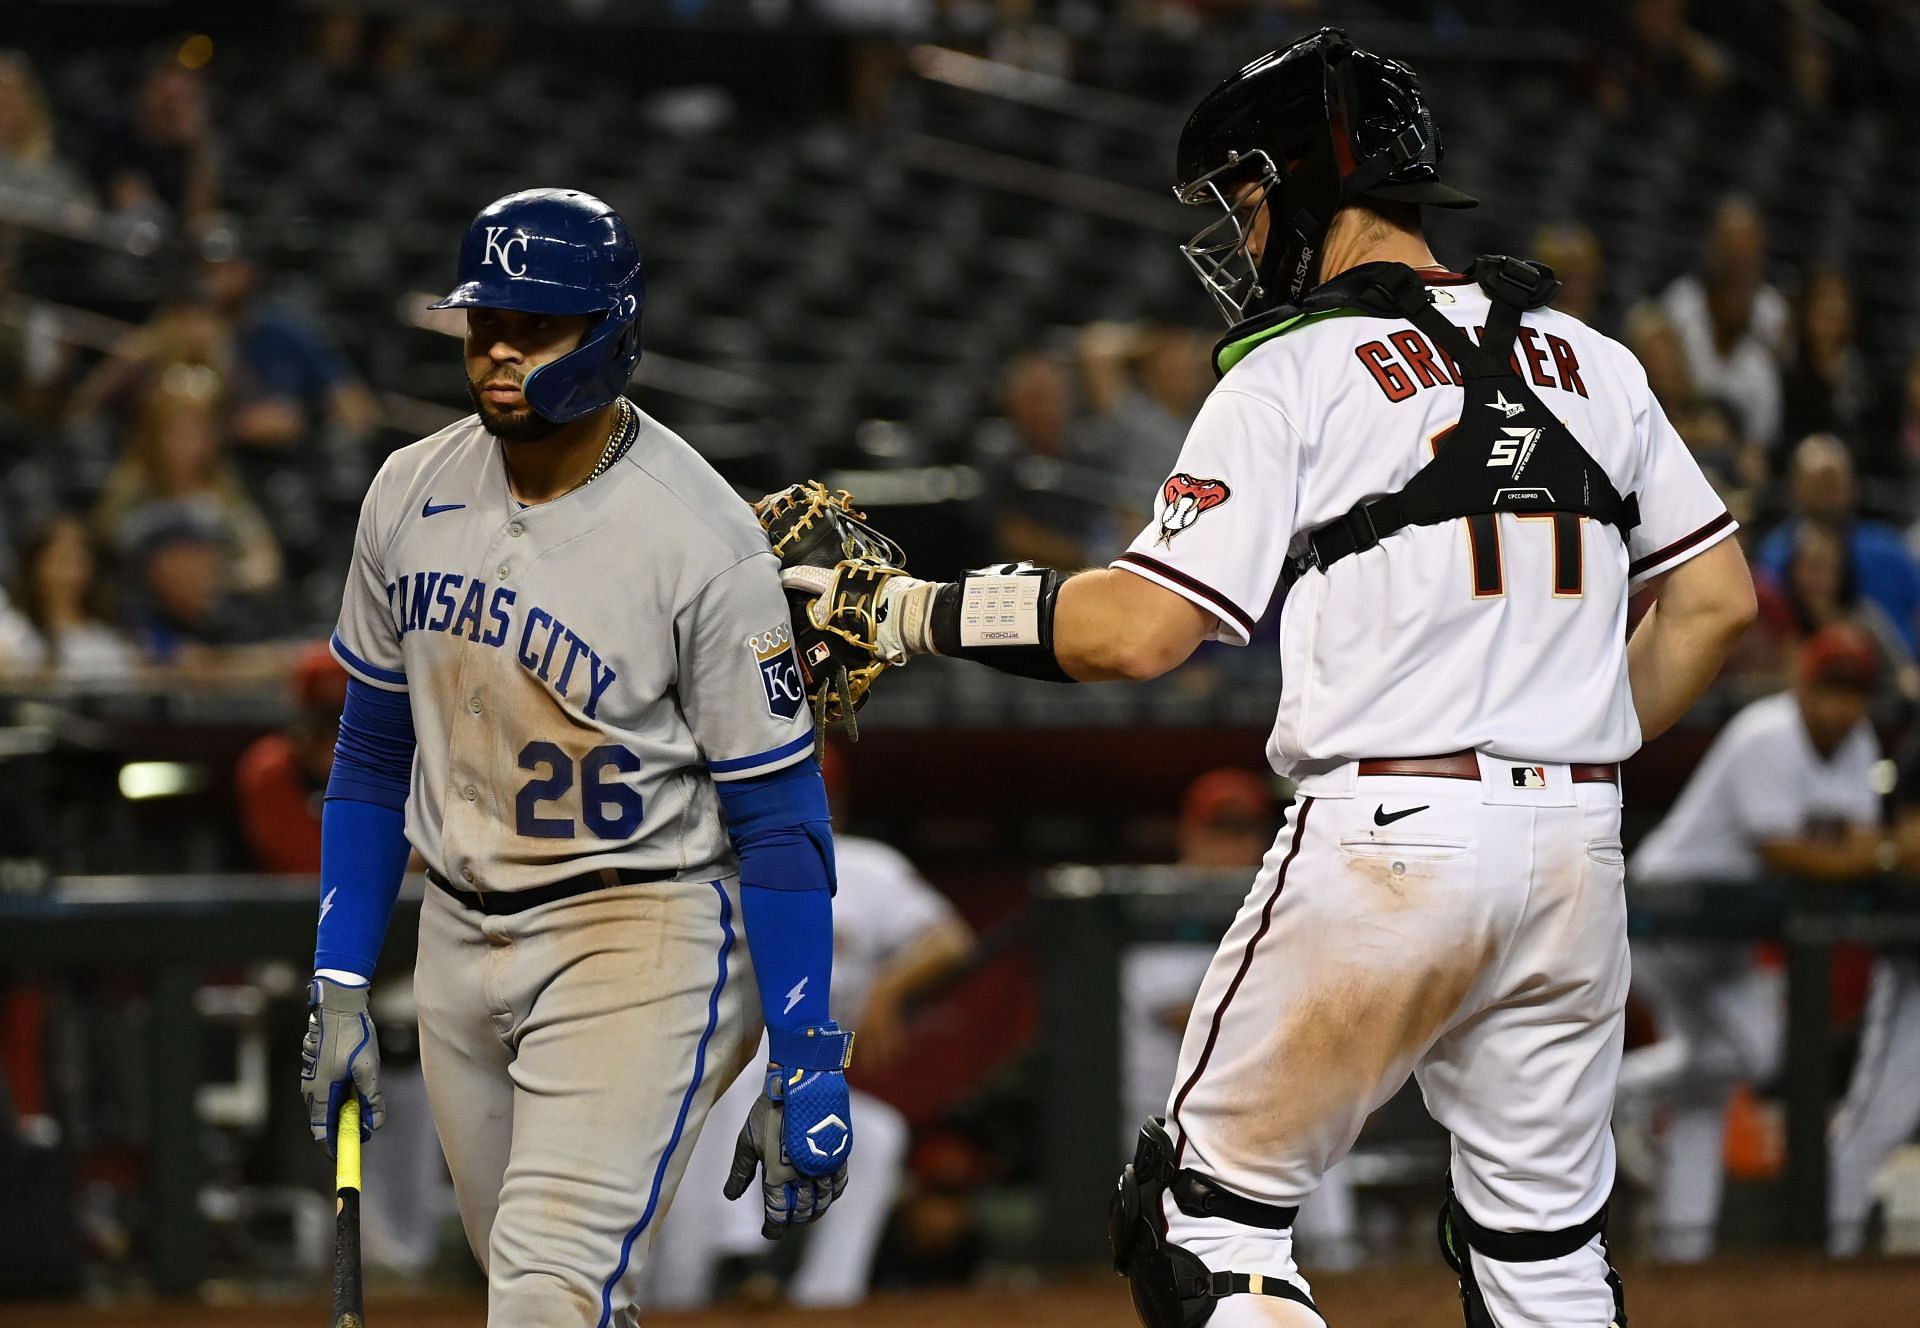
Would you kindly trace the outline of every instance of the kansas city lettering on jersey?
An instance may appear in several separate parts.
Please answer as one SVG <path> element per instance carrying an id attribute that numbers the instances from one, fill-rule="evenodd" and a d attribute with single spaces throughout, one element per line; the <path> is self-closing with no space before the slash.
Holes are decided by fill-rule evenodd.
<path id="1" fill-rule="evenodd" d="M 1354 352 L 1390 402 L 1403 402 L 1422 388 L 1459 385 L 1462 380 L 1457 366 L 1445 350 L 1436 346 L 1418 331 L 1410 328 L 1358 346 Z M 1575 350 L 1566 339 L 1522 324 L 1509 359 L 1516 374 L 1525 374 L 1535 387 L 1573 392 L 1582 397 L 1588 396 Z M 1483 327 L 1472 331 L 1476 342 L 1484 335 Z"/>
<path id="2" fill-rule="evenodd" d="M 587 719 L 595 719 L 598 705 L 618 675 L 579 634 L 540 606 L 517 606 L 517 592 L 506 586 L 489 586 L 485 578 L 440 570 L 403 574 L 387 587 L 388 606 L 400 635 L 418 631 L 452 634 L 489 648 L 514 648 L 519 663 L 562 699 L 577 701 Z"/>

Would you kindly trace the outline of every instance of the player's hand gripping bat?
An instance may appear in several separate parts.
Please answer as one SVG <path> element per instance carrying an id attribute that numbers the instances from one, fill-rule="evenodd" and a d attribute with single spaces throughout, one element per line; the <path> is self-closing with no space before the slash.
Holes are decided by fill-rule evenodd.
<path id="1" fill-rule="evenodd" d="M 331 1328 L 364 1328 L 360 1231 L 361 1155 L 360 1107 L 357 1098 L 350 1094 L 340 1110 L 337 1134 L 336 1165 L 336 1243 L 333 1280 Z"/>

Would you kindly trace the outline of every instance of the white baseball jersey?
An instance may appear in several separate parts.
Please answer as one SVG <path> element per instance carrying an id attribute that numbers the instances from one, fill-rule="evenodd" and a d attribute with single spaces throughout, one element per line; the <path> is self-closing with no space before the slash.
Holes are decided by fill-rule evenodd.
<path id="1" fill-rule="evenodd" d="M 1660 1027 L 1661 1039 L 1626 1054 L 1620 1077 L 1620 1116 L 1637 1135 L 1646 1135 L 1656 1114 L 1664 1118 L 1652 1206 L 1655 1248 L 1664 1259 L 1698 1260 L 1712 1253 L 1723 1195 L 1722 1147 L 1727 1099 L 1739 1080 L 1764 1082 L 1776 1074 L 1785 1048 L 1785 976 L 1776 964 L 1756 964 L 1750 946 L 1711 941 L 1667 939 L 1634 942 L 1633 987 Z M 1632 872 L 1639 881 L 1752 879 L 1766 870 L 1761 849 L 1769 841 L 1816 835 L 1827 829 L 1878 824 L 1879 804 L 1872 775 L 1881 750 L 1870 724 L 1862 720 L 1827 758 L 1814 749 L 1792 692 L 1752 702 L 1722 729 L 1669 813 L 1635 853 Z M 1831 1173 L 1835 1238 L 1857 1246 L 1871 1171 L 1914 1123 L 1903 1105 L 1876 1103 L 1867 1084 L 1912 1079 L 1920 1006 L 1899 996 L 1901 984 L 1881 960 L 1856 1067 L 1849 1125 L 1834 1129 Z"/>
<path id="2" fill-rule="evenodd" d="M 389 457 L 365 498 L 333 651 L 362 683 L 409 693 L 417 742 L 406 820 L 408 837 L 429 865 L 454 880 L 501 892 L 536 887 L 600 868 L 638 868 L 666 880 L 708 880 L 736 870 L 713 783 L 767 773 L 807 758 L 813 741 L 775 559 L 749 506 L 679 437 L 637 410 L 639 430 L 631 449 L 602 476 L 552 501 L 523 507 L 509 491 L 499 443 L 471 416 Z"/>
<path id="3" fill-rule="evenodd" d="M 1604 762 L 1625 759 L 1641 742 L 1628 684 L 1625 620 L 1628 587 L 1673 567 L 1731 534 L 1735 524 L 1650 392 L 1644 372 L 1626 348 L 1564 314 L 1543 308 L 1525 314 L 1514 347 L 1515 364 L 1624 495 L 1638 495 L 1641 521 L 1625 545 L 1614 528 L 1591 519 L 1500 514 L 1491 525 L 1493 548 L 1476 551 L 1468 521 L 1406 527 L 1374 548 L 1303 576 L 1288 592 L 1279 623 L 1284 685 L 1268 754 L 1278 772 L 1311 775 L 1316 763 L 1481 750 L 1497 756 L 1553 762 Z M 1341 312 L 1307 317 L 1253 348 L 1225 374 L 1197 415 L 1174 473 L 1156 500 L 1155 519 L 1114 564 L 1185 597 L 1219 618 L 1215 639 L 1245 645 L 1280 583 L 1286 558 L 1305 548 L 1305 533 L 1345 514 L 1358 502 L 1398 490 L 1427 462 L 1464 407 L 1445 356 L 1404 319 Z M 1474 331 L 1488 319 L 1489 299 L 1467 278 L 1428 273 L 1429 298 L 1452 321 Z"/>
<path id="4" fill-rule="evenodd" d="M 956 917 L 952 904 L 926 881 L 903 854 L 876 839 L 835 834 L 836 888 L 833 929 L 834 949 L 832 1004 L 835 1016 L 848 1026 L 856 1026 L 881 969 L 925 932 Z"/>
<path id="5" fill-rule="evenodd" d="M 1844 738 L 1831 757 L 1823 758 L 1811 743 L 1793 694 L 1783 693 L 1751 703 L 1722 729 L 1669 813 L 1638 849 L 1631 864 L 1638 879 L 1751 879 L 1765 871 L 1760 849 L 1766 842 L 1815 834 L 1827 826 L 1873 826 L 1879 821 L 1879 798 L 1874 789 L 1873 769 L 1882 754 L 1874 730 L 1864 720 Z"/>

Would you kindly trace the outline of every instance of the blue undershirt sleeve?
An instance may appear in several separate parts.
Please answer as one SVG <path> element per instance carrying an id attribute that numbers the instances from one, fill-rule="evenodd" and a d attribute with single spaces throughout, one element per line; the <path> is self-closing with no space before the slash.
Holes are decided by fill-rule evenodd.
<path id="1" fill-rule="evenodd" d="M 812 757 L 768 775 L 716 784 L 725 818 L 740 864 L 742 912 L 767 1027 L 776 1044 L 784 1042 L 783 1034 L 828 1020 L 833 947 L 832 920 L 834 864 L 829 811 L 817 760 Z"/>
<path id="2" fill-rule="evenodd" d="M 314 967 L 371 978 L 408 860 L 404 810 L 410 780 L 415 741 L 409 700 L 405 692 L 389 692 L 355 680 L 350 682 L 322 813 L 321 896 Z"/>

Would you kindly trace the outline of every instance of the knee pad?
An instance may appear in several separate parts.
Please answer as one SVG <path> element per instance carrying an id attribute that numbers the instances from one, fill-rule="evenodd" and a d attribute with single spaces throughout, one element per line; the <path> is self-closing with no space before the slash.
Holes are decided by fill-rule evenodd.
<path id="1" fill-rule="evenodd" d="M 1476 1281 L 1469 1251 L 1500 1262 L 1539 1262 L 1565 1257 L 1581 1249 L 1596 1236 L 1600 1237 L 1602 1252 L 1606 1255 L 1607 1205 L 1584 1223 L 1552 1231 L 1526 1232 L 1497 1232 L 1481 1226 L 1462 1210 L 1450 1186 L 1439 1212 L 1438 1238 L 1443 1258 L 1458 1277 L 1465 1328 L 1499 1328 Z M 1623 1285 L 1608 1256 L 1606 1280 L 1615 1300 L 1612 1328 L 1627 1328 Z"/>
<path id="2" fill-rule="evenodd" d="M 1211 1271 L 1196 1254 L 1167 1240 L 1160 1202 L 1168 1193 L 1188 1216 L 1216 1215 L 1249 1225 L 1283 1231 L 1291 1225 L 1297 1209 L 1264 1204 L 1235 1195 L 1197 1173 L 1176 1167 L 1176 1151 L 1162 1119 L 1154 1116 L 1142 1129 L 1134 1161 L 1123 1169 L 1109 1208 L 1109 1236 L 1116 1272 L 1127 1278 L 1136 1313 L 1144 1328 L 1199 1328 L 1208 1321 L 1220 1299 L 1232 1294 L 1257 1294 L 1289 1299 L 1317 1312 L 1317 1307 L 1304 1290 L 1281 1277 Z"/>

